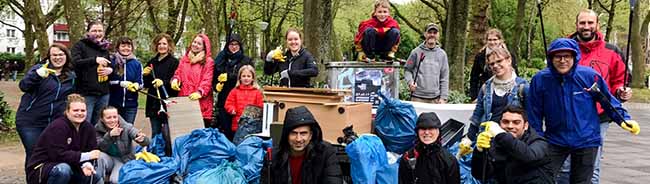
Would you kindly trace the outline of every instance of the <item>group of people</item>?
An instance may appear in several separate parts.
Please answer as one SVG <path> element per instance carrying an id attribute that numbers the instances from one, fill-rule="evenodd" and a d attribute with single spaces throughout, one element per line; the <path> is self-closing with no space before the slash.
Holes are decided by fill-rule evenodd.
<path id="1" fill-rule="evenodd" d="M 184 55 L 178 59 L 174 56 L 175 42 L 169 35 L 159 34 L 153 40 L 151 46 L 156 55 L 143 66 L 134 54 L 135 44 L 129 37 L 117 38 L 112 44 L 105 38 L 103 23 L 91 21 L 86 28 L 86 36 L 69 49 L 60 43 L 51 45 L 43 62 L 29 69 L 18 85 L 24 94 L 16 114 L 17 129 L 26 153 L 25 167 L 28 183 L 110 182 L 116 184 L 120 166 L 134 158 L 132 142 L 146 147 L 150 142 L 150 138 L 133 126 L 137 113 L 138 93 L 147 93 L 145 114 L 150 120 L 153 135 L 160 134 L 168 122 L 164 100 L 171 97 L 186 97 L 199 103 L 204 125 L 208 128 L 217 128 L 232 140 L 239 127 L 239 119 L 247 105 L 262 107 L 263 97 L 257 79 L 253 60 L 245 55 L 241 38 L 236 34 L 228 35 L 223 49 L 213 58 L 210 39 L 206 34 L 196 34 Z M 403 155 L 399 168 L 399 183 L 459 183 L 460 179 L 457 158 L 473 152 L 472 173 L 476 179 L 501 183 L 598 183 L 602 143 L 607 129 L 612 121 L 634 134 L 639 134 L 639 126 L 620 105 L 631 98 L 632 91 L 624 86 L 625 67 L 620 49 L 604 41 L 599 29 L 597 13 L 585 9 L 576 16 L 576 32 L 567 38 L 559 38 L 552 42 L 547 53 L 547 68 L 536 74 L 530 83 L 517 75 L 516 59 L 510 53 L 499 30 L 490 28 L 485 37 L 487 44 L 477 55 L 471 74 L 470 94 L 476 103 L 467 135 L 461 142 L 459 157 L 449 154 L 440 143 L 440 120 L 435 113 L 421 113 L 416 122 L 417 144 Z M 336 150 L 323 139 L 319 123 L 305 106 L 287 110 L 278 147 L 273 149 L 271 183 L 342 183 L 342 172 L 335 158 Z M 449 94 L 449 68 L 446 54 L 439 44 L 440 28 L 432 23 L 425 26 L 424 42 L 412 50 L 405 65 L 405 79 L 414 102 L 446 104 Z M 275 48 L 263 60 L 264 75 L 279 75 L 279 85 L 289 87 L 311 87 L 310 79 L 319 73 L 314 57 L 302 44 L 302 32 L 290 27 L 286 33 L 286 49 Z M 355 42 L 362 61 L 371 62 L 377 59 L 392 60 L 400 40 L 399 24 L 390 17 L 390 6 L 387 0 L 375 1 L 371 19 L 361 22 Z"/>
<path id="2" fill-rule="evenodd" d="M 0 62 L 0 80 L 4 78 L 6 82 L 10 80 L 16 81 L 18 71 L 21 70 L 21 65 L 16 61 L 4 61 Z"/>

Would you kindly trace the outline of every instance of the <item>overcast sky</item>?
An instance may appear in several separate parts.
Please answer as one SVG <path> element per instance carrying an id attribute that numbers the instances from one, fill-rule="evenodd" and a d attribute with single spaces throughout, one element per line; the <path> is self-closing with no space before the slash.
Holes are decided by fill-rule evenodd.
<path id="1" fill-rule="evenodd" d="M 414 0 L 390 0 L 391 2 L 400 4 L 405 3 L 412 1 Z"/>

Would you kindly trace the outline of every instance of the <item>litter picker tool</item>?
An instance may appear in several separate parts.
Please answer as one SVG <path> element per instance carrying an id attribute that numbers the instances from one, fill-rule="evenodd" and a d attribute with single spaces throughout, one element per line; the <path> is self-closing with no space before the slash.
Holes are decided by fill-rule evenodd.
<path id="1" fill-rule="evenodd" d="M 164 86 L 160 86 L 162 87 L 163 94 L 165 99 L 169 98 L 169 96 Z M 156 76 L 153 64 L 148 65 L 151 67 L 152 75 L 155 80 L 156 78 Z"/>
<path id="2" fill-rule="evenodd" d="M 628 77 L 629 73 L 628 62 L 630 58 L 630 54 L 632 35 L 632 26 L 634 17 L 635 1 L 637 0 L 631 0 L 629 1 L 630 5 L 630 11 L 629 18 L 627 42 L 626 50 L 626 54 L 624 60 L 625 67 L 624 80 L 624 87 L 628 87 L 629 86 Z"/>
<path id="3" fill-rule="evenodd" d="M 420 68 L 422 62 L 424 61 L 425 57 L 424 53 L 420 53 L 420 55 L 419 60 L 417 65 L 416 70 L 414 77 L 413 83 L 416 85 L 417 85 L 417 81 Z M 413 94 L 415 90 L 413 90 L 412 92 L 411 90 L 409 97 L 409 101 L 411 101 L 413 96 Z M 410 89 L 410 86 L 409 87 Z"/>
<path id="4" fill-rule="evenodd" d="M 610 110 L 615 112 L 615 115 L 623 121 L 622 123 L 624 123 L 628 125 L 626 126 L 632 127 L 632 125 L 627 123 L 627 122 L 624 118 L 614 107 L 609 100 L 609 98 L 600 90 L 599 86 L 595 81 L 594 83 L 589 89 L 589 91 L 594 92 L 595 92 L 601 100 L 601 105 Z"/>
<path id="5" fill-rule="evenodd" d="M 542 40 L 544 45 L 545 55 L 547 52 L 547 46 L 545 33 L 543 19 L 542 8 L 542 4 L 541 0 L 537 0 L 537 4 L 538 14 L 540 21 L 542 36 Z"/>

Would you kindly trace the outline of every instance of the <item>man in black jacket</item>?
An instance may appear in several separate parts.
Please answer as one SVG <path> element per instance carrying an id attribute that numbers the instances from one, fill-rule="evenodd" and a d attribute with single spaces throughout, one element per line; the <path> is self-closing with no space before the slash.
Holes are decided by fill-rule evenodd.
<path id="1" fill-rule="evenodd" d="M 336 158 L 336 149 L 327 142 L 322 140 L 322 132 L 320 126 L 311 113 L 305 106 L 292 108 L 287 110 L 285 117 L 282 135 L 278 147 L 274 148 L 274 153 L 272 158 L 271 183 L 276 184 L 338 184 L 342 183 L 342 172 L 340 167 Z"/>
<path id="2" fill-rule="evenodd" d="M 499 183 L 509 184 L 522 183 L 553 183 L 552 171 L 549 165 L 550 161 L 546 156 L 548 149 L 548 142 L 529 127 L 525 111 L 518 107 L 512 106 L 508 106 L 504 111 L 502 118 L 499 124 L 492 122 L 485 122 L 486 131 L 480 134 L 477 140 L 477 146 L 472 159 L 472 174 L 475 178 L 483 181 L 490 180 L 495 180 Z"/>
<path id="3" fill-rule="evenodd" d="M 416 126 L 416 130 L 418 137 L 417 143 L 415 147 L 404 154 L 403 158 L 400 162 L 399 169 L 399 184 L 425 184 L 460 183 L 460 173 L 456 158 L 441 146 L 441 138 L 439 130 L 441 123 L 437 115 L 433 112 L 421 113 L 418 118 Z"/>

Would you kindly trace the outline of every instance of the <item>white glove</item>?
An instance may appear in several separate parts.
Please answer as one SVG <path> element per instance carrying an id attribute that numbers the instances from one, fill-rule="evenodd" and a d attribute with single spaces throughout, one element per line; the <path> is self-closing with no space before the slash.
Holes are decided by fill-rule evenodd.
<path id="1" fill-rule="evenodd" d="M 120 81 L 119 85 L 124 88 L 127 88 L 130 84 L 131 86 L 131 82 L 127 81 Z"/>
<path id="2" fill-rule="evenodd" d="M 49 74 L 57 72 L 55 70 L 51 69 L 48 68 L 49 62 L 48 60 L 46 63 L 36 70 L 37 75 L 38 75 L 43 78 L 47 78 L 49 75 Z"/>
<path id="3" fill-rule="evenodd" d="M 286 70 L 282 70 L 284 71 L 280 72 L 281 79 L 287 78 L 288 79 L 289 78 L 288 69 Z"/>
<path id="4" fill-rule="evenodd" d="M 499 134 L 506 132 L 500 126 L 500 125 L 495 122 L 491 121 L 487 121 L 487 122 L 480 123 L 482 124 L 480 125 L 485 127 L 484 132 L 488 132 L 490 135 L 490 137 L 494 137 Z"/>

